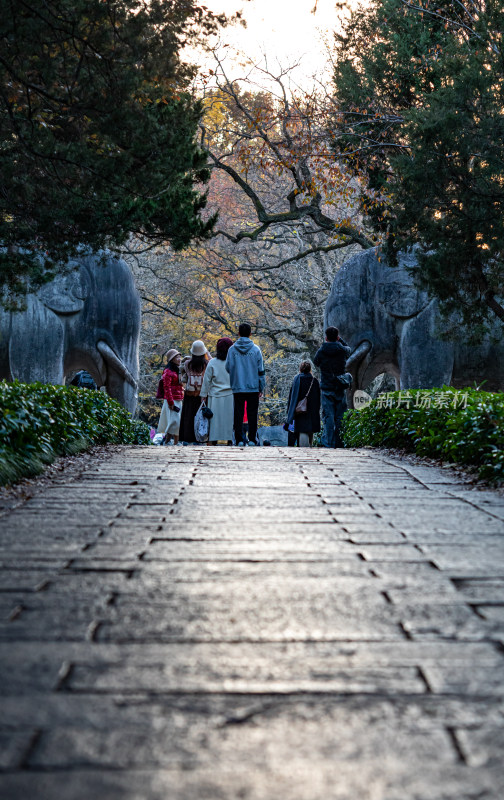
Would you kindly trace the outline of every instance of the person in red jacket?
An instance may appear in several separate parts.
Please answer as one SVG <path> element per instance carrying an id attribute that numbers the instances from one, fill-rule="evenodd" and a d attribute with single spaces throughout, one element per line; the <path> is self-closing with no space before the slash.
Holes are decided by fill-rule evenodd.
<path id="1" fill-rule="evenodd" d="M 171 443 L 171 438 L 173 438 L 173 443 L 178 444 L 179 438 L 180 420 L 184 395 L 184 389 L 180 377 L 180 372 L 181 354 L 175 349 L 170 349 L 167 354 L 167 366 L 164 371 L 162 376 L 164 391 L 164 400 L 158 427 L 156 432 L 164 434 L 164 443 Z"/>

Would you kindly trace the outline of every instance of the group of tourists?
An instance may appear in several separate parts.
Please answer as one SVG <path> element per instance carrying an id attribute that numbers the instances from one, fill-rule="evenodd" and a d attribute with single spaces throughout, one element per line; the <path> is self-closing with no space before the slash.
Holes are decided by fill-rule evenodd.
<path id="1" fill-rule="evenodd" d="M 183 358 L 178 349 L 169 349 L 160 385 L 163 404 L 157 432 L 162 435 L 165 444 L 190 444 L 198 441 L 195 425 L 198 413 L 204 408 L 209 419 L 208 444 L 215 445 L 220 441 L 240 446 L 255 446 L 259 444 L 257 432 L 259 404 L 265 388 L 265 371 L 261 349 L 250 339 L 251 327 L 247 322 L 239 325 L 239 338 L 234 342 L 226 336 L 217 341 L 215 358 L 211 356 L 202 340 L 193 341 L 189 355 Z M 313 435 L 321 430 L 320 412 L 321 406 L 324 425 L 323 445 L 327 447 L 341 447 L 340 424 L 346 405 L 345 390 L 350 386 L 351 376 L 344 370 L 350 349 L 340 337 L 337 327 L 328 327 L 325 332 L 325 341 L 314 356 L 314 364 L 320 369 L 321 382 L 312 373 L 312 363 L 308 360 L 302 361 L 290 389 L 284 428 L 288 433 L 288 446 L 312 446 Z"/>
<path id="2" fill-rule="evenodd" d="M 195 418 L 203 403 L 210 411 L 208 439 L 210 445 L 222 441 L 233 444 L 254 446 L 258 444 L 257 434 L 259 402 L 265 388 L 265 372 L 261 349 L 250 340 L 251 329 L 250 324 L 244 323 L 239 326 L 239 337 L 234 344 L 230 338 L 224 337 L 217 341 L 215 358 L 211 357 L 202 340 L 193 341 L 189 356 L 183 358 L 175 348 L 167 353 L 167 366 L 163 373 L 164 400 L 157 433 L 163 433 L 168 443 L 196 443 Z M 248 419 L 248 438 L 244 437 L 244 415 Z"/>

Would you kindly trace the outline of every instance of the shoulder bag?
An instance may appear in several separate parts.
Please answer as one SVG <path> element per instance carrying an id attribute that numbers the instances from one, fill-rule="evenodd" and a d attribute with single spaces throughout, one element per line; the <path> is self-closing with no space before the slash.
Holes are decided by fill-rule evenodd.
<path id="1" fill-rule="evenodd" d="M 351 387 L 353 379 L 351 373 L 347 372 L 336 376 L 336 379 L 344 389 L 348 389 Z"/>
<path id="2" fill-rule="evenodd" d="M 308 413 L 308 397 L 312 387 L 314 379 L 312 375 L 312 381 L 309 388 L 307 393 L 304 398 L 298 402 L 295 408 L 295 415 L 300 415 Z"/>

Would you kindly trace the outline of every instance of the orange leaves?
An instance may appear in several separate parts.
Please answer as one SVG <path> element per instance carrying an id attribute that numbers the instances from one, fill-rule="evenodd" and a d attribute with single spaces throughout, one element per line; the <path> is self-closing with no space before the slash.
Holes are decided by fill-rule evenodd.
<path id="1" fill-rule="evenodd" d="M 284 239 L 296 224 L 312 226 L 314 232 L 331 237 L 338 234 L 340 227 L 345 229 L 343 236 L 366 246 L 367 240 L 360 221 L 358 197 L 361 190 L 358 179 L 352 178 L 344 163 L 336 159 L 331 133 L 334 128 L 334 105 L 323 89 L 309 92 L 293 89 L 284 75 L 276 76 L 262 68 L 251 67 L 248 78 L 238 82 L 227 79 L 222 63 L 217 61 L 218 89 L 205 90 L 204 143 L 210 152 L 213 167 L 209 195 L 209 207 L 220 212 L 220 232 L 238 245 L 245 241 L 266 241 L 268 237 Z"/>

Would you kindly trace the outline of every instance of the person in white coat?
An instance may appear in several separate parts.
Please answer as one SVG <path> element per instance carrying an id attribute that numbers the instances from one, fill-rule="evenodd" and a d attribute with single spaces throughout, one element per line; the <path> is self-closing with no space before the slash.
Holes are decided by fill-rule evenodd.
<path id="1" fill-rule="evenodd" d="M 216 357 L 211 359 L 207 365 L 201 390 L 201 397 L 206 399 L 206 403 L 213 413 L 212 417 L 209 422 L 209 444 L 214 445 L 219 441 L 226 441 L 232 445 L 234 404 L 229 374 L 225 367 L 228 350 L 233 344 L 231 339 L 224 337 L 218 340 L 216 347 Z"/>

